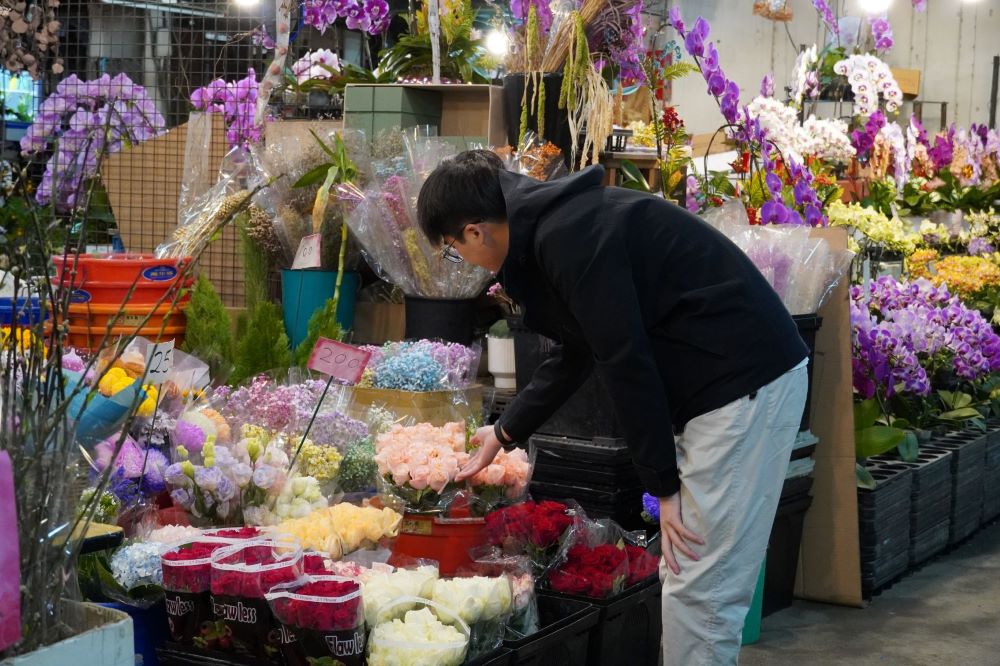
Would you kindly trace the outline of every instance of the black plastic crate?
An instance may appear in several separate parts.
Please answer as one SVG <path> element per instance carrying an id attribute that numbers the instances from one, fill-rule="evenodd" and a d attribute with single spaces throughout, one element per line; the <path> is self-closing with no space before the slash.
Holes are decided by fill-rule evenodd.
<path id="1" fill-rule="evenodd" d="M 661 602 L 662 586 L 658 579 L 655 578 L 630 588 L 612 598 L 604 600 L 587 599 L 600 611 L 600 620 L 591 635 L 591 642 L 586 663 L 590 666 L 635 666 L 649 664 L 657 664 L 661 648 L 662 618 Z M 545 591 L 538 594 L 561 599 L 583 601 L 584 598 Z"/>
<path id="2" fill-rule="evenodd" d="M 270 661 L 256 660 L 211 650 L 167 642 L 161 647 L 157 649 L 157 655 L 161 666 L 259 666 L 270 665 Z"/>
<path id="3" fill-rule="evenodd" d="M 463 666 L 510 666 L 513 662 L 513 652 L 505 648 L 501 648 L 472 660 L 467 660 Z"/>
<path id="4" fill-rule="evenodd" d="M 909 564 L 910 568 L 919 565 L 945 550 L 948 544 L 950 532 L 950 520 L 946 520 L 911 538 Z"/>
<path id="5" fill-rule="evenodd" d="M 822 318 L 813 314 L 792 316 L 799 333 L 808 348 L 809 365 L 807 370 L 808 380 L 806 399 L 803 416 L 800 425 L 800 430 L 809 430 L 810 420 L 812 389 L 812 383 L 815 363 L 816 335 L 822 324 Z"/>
<path id="6" fill-rule="evenodd" d="M 541 629 L 538 633 L 517 641 L 505 641 L 504 646 L 512 652 L 511 664 L 518 666 L 579 666 L 587 663 L 592 633 L 600 620 L 600 611 L 590 603 L 571 599 L 551 596 L 539 592 L 537 599 Z"/>
<path id="7" fill-rule="evenodd" d="M 530 440 L 536 451 L 536 461 L 533 479 L 540 482 L 568 483 L 572 485 L 586 485 L 608 490 L 635 488 L 641 486 L 629 452 L 623 440 L 612 438 L 595 438 L 587 440 L 547 435 L 535 435 Z"/>
<path id="8" fill-rule="evenodd" d="M 641 499 L 643 491 L 641 487 L 626 491 L 613 493 L 597 492 L 593 488 L 532 482 L 530 489 L 531 497 L 538 501 L 549 500 L 563 502 L 570 500 L 577 502 L 590 518 L 611 518 L 628 530 L 644 529 L 648 526 L 641 516 L 642 508 Z"/>

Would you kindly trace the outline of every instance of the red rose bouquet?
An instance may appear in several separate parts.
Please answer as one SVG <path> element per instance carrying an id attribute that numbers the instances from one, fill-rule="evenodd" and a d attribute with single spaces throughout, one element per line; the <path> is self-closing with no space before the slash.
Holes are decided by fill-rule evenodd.
<path id="1" fill-rule="evenodd" d="M 295 581 L 302 575 L 302 553 L 298 546 L 265 540 L 248 540 L 214 551 L 211 562 L 211 589 L 213 609 L 218 628 L 228 639 L 234 652 L 242 655 L 270 660 L 277 664 L 281 663 L 282 644 L 289 640 L 275 619 L 265 598 L 265 594 L 278 585 Z"/>
<path id="2" fill-rule="evenodd" d="M 229 539 L 234 542 L 244 540 L 265 538 L 259 528 L 251 526 L 246 526 L 237 528 L 221 528 L 203 531 L 206 536 Z"/>
<path id="3" fill-rule="evenodd" d="M 364 607 L 361 601 L 361 590 L 359 581 L 337 576 L 306 576 L 294 582 L 278 586 L 266 595 L 274 615 L 283 626 L 283 631 L 288 638 L 283 644 L 283 653 L 288 666 L 304 666 L 308 664 L 325 663 L 324 659 L 347 666 L 360 666 L 364 663 L 365 641 Z"/>
<path id="4" fill-rule="evenodd" d="M 627 586 L 631 587 L 653 577 L 658 575 L 659 560 L 644 549 L 633 545 L 626 544 L 625 549 L 628 556 L 629 567 L 628 571 Z"/>
<path id="5" fill-rule="evenodd" d="M 570 543 L 576 519 L 575 512 L 565 504 L 549 501 L 520 503 L 489 513 L 485 518 L 486 533 L 489 544 L 500 548 L 505 555 L 526 555 L 531 563 L 536 575 L 541 575 L 561 559 Z"/>
<path id="6" fill-rule="evenodd" d="M 172 640 L 182 644 L 194 644 L 200 647 L 217 647 L 222 635 L 216 636 L 213 625 L 214 615 L 210 597 L 211 575 L 211 556 L 217 549 L 233 544 L 232 540 L 210 537 L 203 537 L 193 542 L 172 548 L 161 556 L 161 564 L 168 622 Z"/>
<path id="7" fill-rule="evenodd" d="M 623 590 L 629 573 L 629 564 L 628 555 L 623 545 L 602 544 L 591 547 L 583 544 L 578 544 L 569 549 L 566 562 L 549 574 L 549 586 L 553 591 L 563 593 L 601 599 L 612 596 Z"/>

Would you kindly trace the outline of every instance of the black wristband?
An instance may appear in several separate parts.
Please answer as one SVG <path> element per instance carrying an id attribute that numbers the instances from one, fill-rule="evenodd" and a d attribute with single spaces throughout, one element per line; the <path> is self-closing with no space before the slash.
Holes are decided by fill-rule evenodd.
<path id="1" fill-rule="evenodd" d="M 495 435 L 505 450 L 509 450 L 516 447 L 516 442 L 507 436 L 504 432 L 499 421 L 494 426 L 494 431 Z"/>

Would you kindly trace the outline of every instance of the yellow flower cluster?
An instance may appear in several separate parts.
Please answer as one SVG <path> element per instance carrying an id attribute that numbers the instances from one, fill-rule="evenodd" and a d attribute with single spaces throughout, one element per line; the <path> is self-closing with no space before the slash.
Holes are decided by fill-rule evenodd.
<path id="1" fill-rule="evenodd" d="M 1000 215 L 992 207 L 988 210 L 975 212 L 969 211 L 964 214 L 965 220 L 970 227 L 969 236 L 974 237 L 990 238 L 1000 230 Z"/>
<path id="2" fill-rule="evenodd" d="M 633 146 L 651 148 L 656 146 L 655 126 L 652 123 L 648 124 L 641 121 L 634 121 L 628 125 L 628 129 L 632 130 L 633 134 L 631 141 Z"/>
<path id="3" fill-rule="evenodd" d="M 113 367 L 105 373 L 98 383 L 98 390 L 104 397 L 111 397 L 122 391 L 131 387 L 137 380 L 130 376 L 126 371 L 119 367 Z M 152 385 L 143 386 L 145 393 L 145 398 L 138 408 L 137 413 L 140 417 L 151 417 L 155 410 L 158 398 L 158 389 Z"/>
<path id="4" fill-rule="evenodd" d="M 30 329 L 18 326 L 15 330 L 15 336 L 18 351 L 23 353 L 28 351 L 37 344 L 41 346 L 41 344 Z M 11 335 L 11 327 L 0 328 L 0 348 L 6 348 L 9 343 Z M 47 356 L 47 349 L 42 345 L 42 351 L 43 355 Z"/>
<path id="5" fill-rule="evenodd" d="M 903 221 L 895 217 L 891 219 L 875 209 L 864 207 L 857 203 L 845 204 L 841 200 L 836 200 L 828 206 L 827 212 L 830 225 L 853 228 L 871 242 L 890 250 L 908 256 L 916 250 L 920 237 L 906 226 Z"/>
<path id="6" fill-rule="evenodd" d="M 396 536 L 403 516 L 392 509 L 367 506 L 360 507 L 349 503 L 341 503 L 325 508 L 321 508 L 302 518 L 287 520 L 273 528 L 273 532 L 283 539 L 291 539 L 300 544 L 303 548 L 325 553 L 335 560 L 368 545 L 373 545 L 383 538 Z"/>
<path id="7" fill-rule="evenodd" d="M 321 481 L 333 480 L 339 472 L 342 456 L 335 446 L 319 445 L 307 439 L 303 444 L 299 453 L 300 471 L 304 475 L 313 477 Z"/>
<path id="8" fill-rule="evenodd" d="M 932 263 L 937 261 L 940 256 L 937 250 L 929 249 L 921 249 L 911 254 L 906 261 L 906 268 L 907 272 L 911 278 L 925 278 L 930 279 L 932 276 Z"/>
<path id="9" fill-rule="evenodd" d="M 967 297 L 988 287 L 1000 286 L 1000 268 L 992 259 L 978 256 L 965 256 L 957 255 L 940 258 L 937 252 L 932 250 L 922 250 L 911 256 L 906 265 L 911 277 L 928 279 L 936 285 L 945 284 L 952 293 L 960 297 Z"/>

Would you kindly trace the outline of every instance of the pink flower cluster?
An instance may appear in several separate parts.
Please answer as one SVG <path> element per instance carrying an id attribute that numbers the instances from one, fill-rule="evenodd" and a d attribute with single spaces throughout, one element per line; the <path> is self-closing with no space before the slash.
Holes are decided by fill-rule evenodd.
<path id="1" fill-rule="evenodd" d="M 426 423 L 405 427 L 397 424 L 393 429 L 377 438 L 375 445 L 376 453 L 375 458 L 380 476 L 390 478 L 396 486 L 407 486 L 418 491 L 428 488 L 439 493 L 453 481 L 459 470 L 470 458 L 466 450 L 465 424 L 454 422 L 439 428 Z"/>
<path id="2" fill-rule="evenodd" d="M 531 466 L 526 453 L 523 449 L 516 449 L 511 452 L 500 450 L 493 462 L 469 480 L 473 487 L 486 485 L 491 486 L 502 486 L 506 488 L 506 494 L 509 499 L 517 499 L 525 492 L 531 475 Z"/>

